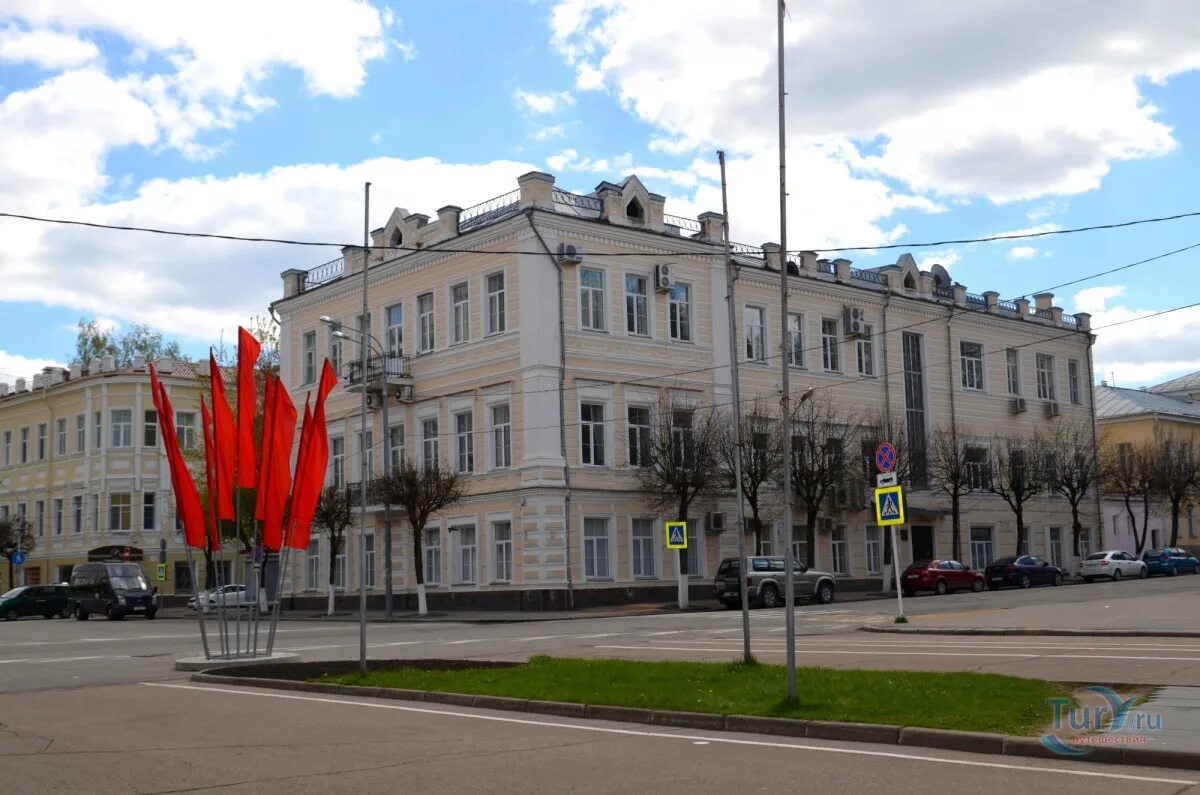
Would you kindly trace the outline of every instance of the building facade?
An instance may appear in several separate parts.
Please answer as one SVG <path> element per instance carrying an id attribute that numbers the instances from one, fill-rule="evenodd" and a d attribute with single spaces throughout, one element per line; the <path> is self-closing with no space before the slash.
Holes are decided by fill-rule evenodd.
<path id="1" fill-rule="evenodd" d="M 789 318 L 779 318 L 780 247 L 735 245 L 737 329 L 728 328 L 721 215 L 680 218 L 664 214 L 664 201 L 633 176 L 584 196 L 559 190 L 550 175 L 534 172 L 518 178 L 518 190 L 467 210 L 444 206 L 436 220 L 398 208 L 373 235 L 370 254 L 349 248 L 333 263 L 283 273 L 284 297 L 273 304 L 281 322 L 281 376 L 299 403 L 313 388 L 326 355 L 344 375 L 329 402 L 330 483 L 344 484 L 382 472 L 382 434 L 390 433 L 393 459 L 439 460 L 468 475 L 468 498 L 430 523 L 421 544 L 432 602 L 542 607 L 673 594 L 677 562 L 665 546 L 662 517 L 637 488 L 637 441 L 656 405 L 730 406 L 729 334 L 737 334 L 742 404 L 778 406 L 780 357 L 787 355 L 795 394 L 811 388 L 831 404 L 902 427 L 924 445 L 936 430 L 957 424 L 985 454 L 994 439 L 1048 431 L 1061 422 L 1092 422 L 1089 317 L 1064 315 L 1048 293 L 1009 302 L 992 292 L 971 295 L 939 266 L 923 272 L 908 254 L 889 266 L 863 270 L 805 252 L 789 267 Z M 823 510 L 813 551 L 798 533 L 796 552 L 811 565 L 833 571 L 847 588 L 879 585 L 891 547 L 869 508 L 867 478 L 851 478 Z M 698 595 L 707 593 L 719 562 L 737 550 L 731 495 L 697 499 L 690 518 L 687 569 Z M 947 501 L 929 488 L 926 472 L 907 485 L 909 522 L 899 533 L 899 561 L 951 554 Z M 1014 515 L 998 497 L 976 494 L 964 503 L 962 557 L 977 564 L 1016 550 Z M 322 316 L 371 334 L 391 385 L 390 428 L 383 429 L 378 395 L 365 429 L 360 427 L 360 396 L 352 390 L 359 348 L 337 337 Z M 1025 513 L 1033 551 L 1057 560 L 1069 553 L 1070 513 L 1062 499 L 1035 498 Z M 326 583 L 327 541 L 318 536 L 287 582 L 293 593 L 318 592 Z M 398 593 L 414 588 L 410 530 L 402 513 L 394 512 L 393 562 Z M 367 585 L 382 589 L 382 506 L 373 506 L 367 525 Z M 357 541 L 334 562 L 337 586 L 357 589 Z M 780 551 L 785 534 L 775 513 L 765 542 Z M 362 268 L 367 267 L 370 313 L 362 318 Z M 783 321 L 790 343 L 782 350 Z"/>
<path id="2" fill-rule="evenodd" d="M 30 526 L 36 543 L 9 583 L 7 561 L 0 568 L 5 590 L 12 585 L 67 582 L 73 566 L 91 559 L 127 559 L 141 564 L 149 579 L 164 595 L 192 593 L 197 573 L 187 571 L 181 531 L 177 527 L 170 476 L 163 450 L 145 361 L 139 358 L 131 367 L 118 369 L 110 356 L 66 369 L 50 367 L 28 381 L 19 378 L 13 385 L 0 383 L 0 518 L 22 516 Z M 192 365 L 163 359 L 156 365 L 174 405 L 180 442 L 195 450 L 200 438 L 198 373 Z M 158 579 L 160 558 L 166 560 L 165 578 Z"/>

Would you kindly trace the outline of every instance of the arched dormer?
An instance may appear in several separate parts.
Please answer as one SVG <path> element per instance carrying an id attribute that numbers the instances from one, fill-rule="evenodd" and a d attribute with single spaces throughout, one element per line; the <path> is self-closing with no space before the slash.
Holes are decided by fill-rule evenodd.
<path id="1" fill-rule="evenodd" d="M 632 223 L 643 224 L 645 221 L 645 210 L 636 195 L 627 202 L 625 209 L 625 215 Z"/>
<path id="2" fill-rule="evenodd" d="M 910 290 L 915 290 L 917 287 L 917 282 L 913 274 L 911 272 L 904 274 L 903 284 L 904 288 Z"/>
<path id="3" fill-rule="evenodd" d="M 649 192 L 635 175 L 630 175 L 618 184 L 603 182 L 597 186 L 594 195 L 602 201 L 601 218 L 611 223 L 629 226 L 643 227 L 657 231 L 663 231 L 663 216 L 665 197 Z"/>

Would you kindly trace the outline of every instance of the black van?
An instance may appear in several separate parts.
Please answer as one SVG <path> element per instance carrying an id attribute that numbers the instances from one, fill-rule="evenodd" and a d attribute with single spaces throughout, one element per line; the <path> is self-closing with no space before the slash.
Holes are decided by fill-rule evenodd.
<path id="1" fill-rule="evenodd" d="M 154 595 L 148 581 L 140 567 L 136 564 L 93 562 L 75 566 L 71 573 L 69 595 L 71 608 L 77 620 L 86 620 L 93 613 L 101 613 L 111 620 L 121 620 L 127 615 L 143 615 L 148 619 L 154 619 L 156 614 Z"/>

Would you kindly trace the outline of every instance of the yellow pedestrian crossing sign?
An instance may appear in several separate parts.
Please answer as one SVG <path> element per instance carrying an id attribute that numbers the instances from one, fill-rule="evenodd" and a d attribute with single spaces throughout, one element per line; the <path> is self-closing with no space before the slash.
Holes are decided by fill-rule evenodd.
<path id="1" fill-rule="evenodd" d="M 686 549 L 687 543 L 686 522 L 666 522 L 665 527 L 667 546 L 670 549 Z"/>
<path id="2" fill-rule="evenodd" d="M 897 485 L 889 487 L 875 489 L 874 494 L 875 509 L 878 525 L 883 526 L 905 524 L 905 518 L 902 487 Z"/>

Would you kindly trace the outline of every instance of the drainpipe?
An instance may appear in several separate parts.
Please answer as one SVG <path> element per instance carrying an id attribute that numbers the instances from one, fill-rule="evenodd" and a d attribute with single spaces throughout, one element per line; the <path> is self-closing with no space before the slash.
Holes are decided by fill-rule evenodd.
<path id="1" fill-rule="evenodd" d="M 574 597 L 572 572 L 571 510 L 571 492 L 570 469 L 567 454 L 565 423 L 565 391 L 566 353 L 564 291 L 562 266 L 549 248 L 533 221 L 534 208 L 530 207 L 525 210 L 525 216 L 546 255 L 555 268 L 557 274 L 559 342 L 559 373 L 558 384 L 559 408 L 560 453 L 564 461 L 563 476 L 565 490 L 564 527 L 566 579 L 568 594 L 568 607 L 574 609 Z"/>
<path id="2" fill-rule="evenodd" d="M 888 336 L 887 313 L 890 303 L 890 292 L 885 292 L 882 313 L 882 328 L 881 339 L 884 380 L 885 412 L 886 430 L 888 437 L 892 437 L 890 390 L 890 360 L 888 354 Z"/>

